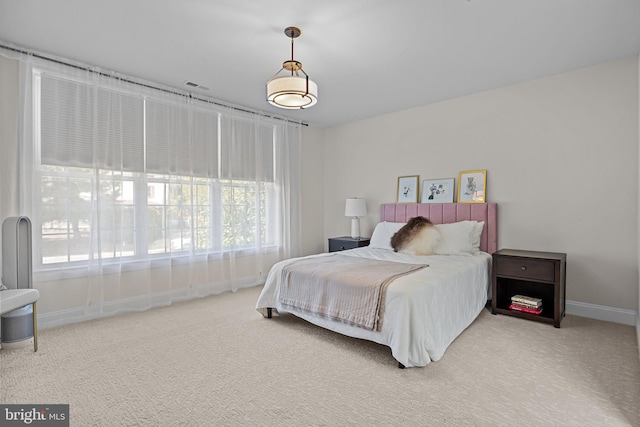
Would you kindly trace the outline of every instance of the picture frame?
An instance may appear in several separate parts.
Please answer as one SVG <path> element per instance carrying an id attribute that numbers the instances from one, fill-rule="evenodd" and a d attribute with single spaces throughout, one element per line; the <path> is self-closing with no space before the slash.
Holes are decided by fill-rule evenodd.
<path id="1" fill-rule="evenodd" d="M 458 203 L 486 203 L 486 178 L 487 170 L 471 170 L 469 171 L 463 171 L 459 173 L 458 182 Z"/>
<path id="2" fill-rule="evenodd" d="M 404 203 L 418 203 L 418 181 L 419 177 L 417 176 L 402 176 L 398 177 L 397 196 L 397 203 L 401 204 Z"/>
<path id="3" fill-rule="evenodd" d="M 421 203 L 454 203 L 455 184 L 454 186 L 455 178 L 443 178 L 441 179 L 428 179 L 423 181 L 421 197 Z"/>

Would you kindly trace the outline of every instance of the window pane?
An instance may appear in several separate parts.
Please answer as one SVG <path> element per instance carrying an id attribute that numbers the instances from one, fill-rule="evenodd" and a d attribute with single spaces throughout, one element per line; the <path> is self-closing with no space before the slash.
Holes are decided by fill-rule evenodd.
<path id="1" fill-rule="evenodd" d="M 198 211 L 194 206 L 198 205 L 197 197 L 193 199 L 192 194 L 202 194 L 203 200 L 208 201 L 208 186 L 202 185 L 192 186 L 190 177 L 168 177 L 172 181 L 167 183 L 153 182 L 148 183 L 148 205 L 149 235 L 150 244 L 148 249 L 149 253 L 155 253 L 189 251 L 197 246 L 192 244 L 192 236 L 194 223 L 198 221 L 197 217 Z M 206 240 L 199 244 L 196 248 L 209 247 Z M 198 186 L 203 188 L 198 192 Z"/>
<path id="2" fill-rule="evenodd" d="M 152 182 L 148 184 L 148 205 L 163 205 L 165 202 L 165 184 Z"/>
<path id="3" fill-rule="evenodd" d="M 167 252 L 167 243 L 165 239 L 164 232 L 164 228 L 160 227 L 152 227 L 149 229 L 150 239 L 149 247 L 148 251 L 150 254 L 163 253 Z"/>
<path id="4" fill-rule="evenodd" d="M 254 247 L 258 242 L 258 237 L 262 238 L 263 233 L 259 232 L 258 223 L 258 210 L 260 206 L 259 200 L 262 198 L 257 196 L 256 183 L 244 181 L 234 181 L 223 186 L 222 194 L 224 203 L 222 211 L 223 215 L 223 245 L 227 247 L 236 248 L 243 248 Z M 265 216 L 260 216 L 260 224 L 264 224 L 266 220 Z"/>
<path id="5" fill-rule="evenodd" d="M 109 258 L 125 256 L 131 256 L 135 254 L 135 227 L 134 202 L 135 198 L 133 181 L 123 179 L 123 174 L 101 171 L 100 182 L 100 209 L 98 214 L 99 234 L 99 246 L 97 250 L 102 258 Z"/>
<path id="6" fill-rule="evenodd" d="M 92 178 L 71 177 L 68 172 L 66 177 L 56 176 L 43 176 L 41 180 L 42 220 L 41 229 L 43 238 L 42 257 L 43 264 L 88 259 L 90 242 L 91 194 Z"/>

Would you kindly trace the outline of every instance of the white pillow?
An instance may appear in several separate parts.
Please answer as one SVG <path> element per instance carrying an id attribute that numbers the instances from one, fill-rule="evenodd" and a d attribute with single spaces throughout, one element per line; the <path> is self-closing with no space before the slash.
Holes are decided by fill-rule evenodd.
<path id="1" fill-rule="evenodd" d="M 372 235 L 370 242 L 369 247 L 393 250 L 390 242 L 393 235 L 401 228 L 406 224 L 404 223 L 388 222 L 384 221 L 377 224 Z"/>
<path id="2" fill-rule="evenodd" d="M 472 253 L 476 253 L 480 251 L 480 242 L 483 229 L 484 225 L 484 221 L 479 221 L 481 222 L 476 222 L 474 229 L 472 233 Z"/>
<path id="3" fill-rule="evenodd" d="M 444 224 L 438 224 L 434 226 L 441 232 L 441 239 L 439 244 L 436 248 L 435 253 L 441 255 L 471 255 L 473 250 L 473 243 L 477 221 L 461 221 L 456 223 Z M 478 245 L 479 247 L 479 238 Z"/>

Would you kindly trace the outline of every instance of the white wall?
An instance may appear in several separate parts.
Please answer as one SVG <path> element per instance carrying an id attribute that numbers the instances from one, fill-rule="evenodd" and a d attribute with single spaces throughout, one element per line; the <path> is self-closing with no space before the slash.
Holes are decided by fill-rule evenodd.
<path id="1" fill-rule="evenodd" d="M 327 129 L 324 138 L 324 238 L 349 234 L 349 221 L 343 214 L 345 197 L 354 196 L 367 198 L 369 213 L 362 221 L 363 234 L 369 236 L 378 219 L 378 207 L 382 203 L 395 201 L 397 176 L 420 175 L 419 179 L 457 177 L 459 170 L 488 169 L 487 201 L 499 203 L 499 247 L 564 252 L 568 253 L 567 300 L 622 309 L 632 314 L 638 307 L 638 59 L 633 57 L 542 79 Z"/>
<path id="2" fill-rule="evenodd" d="M 324 180 L 324 143 L 325 133 L 324 129 L 309 127 L 302 127 L 302 156 L 301 160 L 302 176 L 302 255 L 307 255 L 324 252 L 325 248 L 324 242 L 324 205 L 325 201 Z"/>

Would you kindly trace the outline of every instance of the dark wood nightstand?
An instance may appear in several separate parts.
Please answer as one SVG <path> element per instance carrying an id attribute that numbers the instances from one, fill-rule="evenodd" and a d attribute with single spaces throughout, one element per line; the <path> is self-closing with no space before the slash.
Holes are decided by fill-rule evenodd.
<path id="1" fill-rule="evenodd" d="M 565 314 L 566 264 L 566 253 L 559 253 L 503 249 L 493 253 L 492 278 L 492 313 L 506 315 L 553 324 L 555 328 L 560 328 L 560 323 Z M 539 315 L 509 309 L 512 297 L 517 294 L 542 299 L 542 311 Z"/>
<path id="2" fill-rule="evenodd" d="M 353 238 L 348 236 L 339 237 L 329 238 L 328 241 L 329 252 L 335 252 L 355 248 L 368 246 L 370 242 L 370 238 L 361 237 L 359 238 Z"/>

